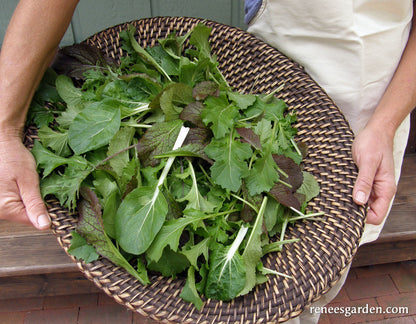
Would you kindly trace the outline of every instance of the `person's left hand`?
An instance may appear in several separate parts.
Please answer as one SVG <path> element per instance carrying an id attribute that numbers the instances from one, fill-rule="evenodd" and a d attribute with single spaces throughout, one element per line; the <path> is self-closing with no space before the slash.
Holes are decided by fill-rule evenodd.
<path id="1" fill-rule="evenodd" d="M 360 205 L 365 205 L 368 201 L 367 223 L 376 225 L 380 224 L 387 215 L 391 201 L 396 193 L 397 188 L 394 173 L 393 146 L 393 137 L 380 127 L 370 125 L 363 129 L 358 135 L 354 141 L 352 149 L 353 158 L 358 168 L 358 174 L 353 191 L 353 198 L 356 203 Z"/>

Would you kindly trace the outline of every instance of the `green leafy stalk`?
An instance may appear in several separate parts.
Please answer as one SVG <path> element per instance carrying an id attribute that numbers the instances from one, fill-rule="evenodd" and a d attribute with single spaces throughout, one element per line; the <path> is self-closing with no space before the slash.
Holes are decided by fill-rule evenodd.
<path id="1" fill-rule="evenodd" d="M 116 237 L 121 247 L 128 252 L 137 255 L 144 253 L 149 247 L 164 223 L 166 215 L 168 212 L 168 206 L 166 200 L 163 195 L 160 195 L 160 188 L 164 182 L 173 163 L 175 157 L 170 157 L 167 161 L 160 177 L 156 185 L 151 187 L 138 187 L 127 195 L 121 204 L 117 212 L 115 227 L 116 231 Z M 189 130 L 189 128 L 183 126 L 180 131 L 175 143 L 173 149 L 179 148 L 183 143 Z"/>
<path id="2" fill-rule="evenodd" d="M 246 279 L 245 269 L 243 260 L 241 256 L 238 252 L 238 249 L 248 231 L 248 227 L 242 226 L 231 246 L 227 247 L 220 245 L 215 249 L 210 258 L 210 267 L 205 288 L 205 297 L 210 298 L 219 299 L 225 301 L 235 298 L 244 287 Z"/>
<path id="3" fill-rule="evenodd" d="M 242 255 L 244 262 L 246 270 L 246 278 L 245 285 L 243 289 L 238 295 L 243 295 L 248 293 L 255 287 L 256 283 L 256 273 L 257 265 L 261 262 L 261 258 L 263 255 L 261 239 L 263 219 L 263 217 L 267 203 L 267 196 L 265 196 L 260 207 L 259 211 L 249 237 L 246 243 L 246 246 Z"/>

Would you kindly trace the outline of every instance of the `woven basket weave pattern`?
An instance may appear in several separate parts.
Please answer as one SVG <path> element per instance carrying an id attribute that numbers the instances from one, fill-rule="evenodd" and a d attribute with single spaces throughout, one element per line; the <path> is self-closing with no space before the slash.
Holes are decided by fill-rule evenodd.
<path id="1" fill-rule="evenodd" d="M 317 300 L 337 282 L 355 254 L 362 232 L 365 215 L 364 210 L 352 202 L 351 194 L 356 171 L 350 152 L 353 135 L 343 115 L 325 93 L 305 72 L 300 66 L 270 46 L 241 30 L 206 20 L 205 24 L 213 28 L 211 37 L 212 51 L 217 57 L 220 69 L 231 86 L 241 92 L 268 93 L 284 83 L 284 89 L 278 94 L 298 116 L 298 131 L 297 140 L 305 142 L 310 150 L 304 168 L 315 176 L 321 187 L 321 194 L 308 204 L 308 210 L 325 212 L 322 220 L 300 222 L 289 228 L 285 238 L 301 238 L 298 242 L 286 245 L 281 253 L 274 253 L 266 257 L 264 266 L 294 277 L 290 279 L 270 275 L 269 281 L 243 297 L 239 297 L 228 303 L 210 300 L 206 301 L 201 311 L 196 310 L 192 305 L 182 300 L 179 296 L 185 281 L 180 278 L 174 280 L 157 276 L 150 277 L 152 284 L 144 287 L 124 270 L 103 259 L 88 264 L 76 262 L 84 275 L 118 302 L 143 315 L 162 322 L 193 323 L 227 323 L 231 322 L 250 323 L 278 323 L 299 315 L 308 305 Z M 89 38 L 86 42 L 101 49 L 108 55 L 116 59 L 123 55 L 120 45 L 119 32 L 131 24 L 137 28 L 136 38 L 143 47 L 157 45 L 157 40 L 176 30 L 177 34 L 183 34 L 190 30 L 200 19 L 177 17 L 160 17 L 140 20 L 110 28 Z M 71 233 L 77 223 L 77 215 L 62 209 L 57 201 L 53 199 L 48 201 L 49 211 L 53 221 L 53 229 L 62 247 L 67 250 L 70 243 Z M 28 147 L 35 136 L 29 131 L 26 139 Z"/>

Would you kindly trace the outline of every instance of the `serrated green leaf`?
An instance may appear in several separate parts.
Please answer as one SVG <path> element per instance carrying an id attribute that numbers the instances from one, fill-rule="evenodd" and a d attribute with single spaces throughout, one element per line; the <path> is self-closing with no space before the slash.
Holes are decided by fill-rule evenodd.
<path id="1" fill-rule="evenodd" d="M 212 29 L 202 24 L 197 24 L 193 29 L 190 39 L 190 44 L 194 45 L 199 51 L 200 53 L 200 57 L 210 57 L 211 53 L 211 46 L 209 42 L 209 37 Z"/>
<path id="2" fill-rule="evenodd" d="M 177 219 L 173 219 L 165 222 L 165 223 L 150 246 L 146 253 L 147 258 L 152 261 L 158 262 L 162 255 L 162 252 L 166 246 L 170 247 L 172 251 L 176 252 L 178 248 L 179 244 L 179 240 L 185 227 L 191 224 L 194 224 L 204 219 L 210 217 L 206 215 L 201 213 L 194 213 L 190 214 L 186 214 L 182 217 Z"/>
<path id="3" fill-rule="evenodd" d="M 209 245 L 212 239 L 213 238 L 209 237 L 203 240 L 195 245 L 187 249 L 182 249 L 181 253 L 186 256 L 190 263 L 195 269 L 199 270 L 198 263 L 198 259 L 202 254 L 207 262 L 209 258 Z"/>
<path id="4" fill-rule="evenodd" d="M 303 171 L 303 182 L 302 184 L 297 191 L 297 192 L 302 194 L 306 196 L 305 197 L 306 201 L 308 201 L 319 195 L 320 191 L 320 187 L 319 184 L 313 175 L 305 171 Z"/>
<path id="5" fill-rule="evenodd" d="M 279 175 L 276 169 L 277 167 L 275 163 L 271 154 L 265 154 L 265 155 L 256 160 L 253 165 L 249 172 L 249 175 L 245 179 L 247 187 L 251 196 L 265 192 L 269 191 L 273 186 L 275 182 L 279 180 Z"/>
<path id="6" fill-rule="evenodd" d="M 58 132 L 54 131 L 49 127 L 43 124 L 38 130 L 38 136 L 40 141 L 47 147 L 51 148 L 57 155 L 65 157 L 71 154 L 68 144 L 68 136 L 67 132 Z"/>
<path id="7" fill-rule="evenodd" d="M 33 147 L 31 151 L 35 158 L 37 165 L 43 172 L 43 178 L 47 177 L 50 173 L 60 166 L 64 165 L 68 165 L 68 168 L 78 171 L 84 170 L 92 166 L 83 157 L 79 156 L 73 156 L 66 158 L 58 155 L 43 147 L 39 142 L 40 141 L 35 141 Z"/>
<path id="8" fill-rule="evenodd" d="M 234 103 L 229 103 L 225 94 L 223 94 L 218 97 L 208 97 L 204 102 L 206 106 L 201 113 L 202 119 L 206 126 L 210 126 L 215 138 L 218 139 L 222 138 L 230 133 L 235 124 L 235 119 L 238 114 L 238 108 Z"/>
<path id="9" fill-rule="evenodd" d="M 92 169 L 80 170 L 70 168 L 66 168 L 63 174 L 57 174 L 55 173 L 41 180 L 40 187 L 42 196 L 45 197 L 50 194 L 56 196 L 60 202 L 61 205 L 73 211 L 77 204 L 78 193 L 83 182 L 88 176 L 91 173 Z"/>
<path id="10" fill-rule="evenodd" d="M 72 124 L 75 118 L 80 112 L 82 108 L 78 106 L 73 106 L 69 105 L 56 119 L 57 124 L 58 123 L 60 127 L 64 129 L 68 129 Z"/>
<path id="11" fill-rule="evenodd" d="M 234 91 L 227 91 L 227 93 L 229 100 L 235 103 L 240 109 L 244 110 L 248 107 L 252 105 L 253 105 L 256 100 L 257 96 L 252 94 L 244 94 Z"/>
<path id="12" fill-rule="evenodd" d="M 225 189 L 231 190 L 235 192 L 240 188 L 242 182 L 241 179 L 247 175 L 249 170 L 247 163 L 245 160 L 251 158 L 252 151 L 249 144 L 235 141 L 229 136 L 228 136 L 220 140 L 213 140 L 205 149 L 205 151 L 209 157 L 215 160 L 214 164 L 210 168 L 213 181 Z"/>
<path id="13" fill-rule="evenodd" d="M 86 240 L 76 232 L 72 230 L 71 235 L 71 237 L 72 235 L 70 247 L 69 247 L 67 252 L 79 260 L 83 260 L 87 263 L 89 263 L 98 259 L 100 255 L 96 252 L 94 247 L 88 244 Z"/>

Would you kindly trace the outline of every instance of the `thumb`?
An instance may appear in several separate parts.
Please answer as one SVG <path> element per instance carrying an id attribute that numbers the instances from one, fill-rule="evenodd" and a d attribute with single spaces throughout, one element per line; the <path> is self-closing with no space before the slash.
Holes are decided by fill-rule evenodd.
<path id="1" fill-rule="evenodd" d="M 369 198 L 372 189 L 377 168 L 374 167 L 374 163 L 364 163 L 367 161 L 361 161 L 363 163 L 357 164 L 359 171 L 355 183 L 353 191 L 353 201 L 359 205 L 363 205 L 366 204 Z"/>
<path id="2" fill-rule="evenodd" d="M 23 205 L 25 206 L 26 212 L 28 218 L 35 228 L 42 230 L 49 229 L 51 222 L 47 209 L 43 200 L 40 193 L 38 176 L 36 173 L 35 175 L 29 176 L 24 180 L 19 183 L 19 188 Z"/>

